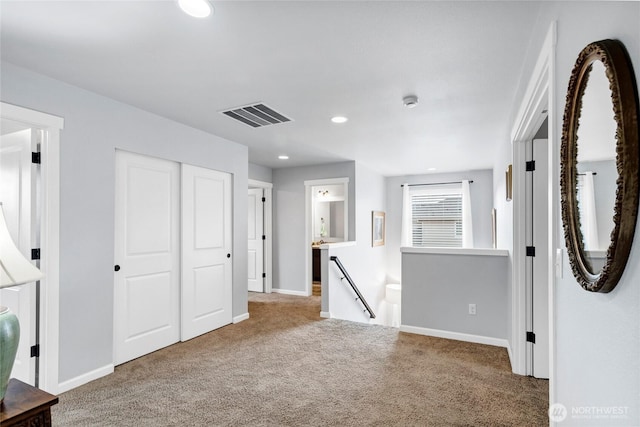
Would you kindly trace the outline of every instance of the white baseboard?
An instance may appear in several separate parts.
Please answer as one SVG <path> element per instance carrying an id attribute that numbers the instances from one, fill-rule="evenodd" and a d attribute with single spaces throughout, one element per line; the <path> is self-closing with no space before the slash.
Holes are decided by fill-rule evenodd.
<path id="1" fill-rule="evenodd" d="M 410 326 L 404 325 L 400 325 L 400 332 L 404 332 L 449 339 L 489 345 L 508 348 L 508 341 L 504 339 L 454 332 L 434 329 Z"/>
<path id="2" fill-rule="evenodd" d="M 281 289 L 276 288 L 272 288 L 272 293 L 278 293 L 287 295 L 302 296 L 306 297 L 309 296 L 306 291 L 297 291 Z"/>
<path id="3" fill-rule="evenodd" d="M 321 311 L 320 313 L 320 317 L 323 318 L 331 318 L 331 313 L 329 312 Z"/>
<path id="4" fill-rule="evenodd" d="M 509 358 L 510 364 L 512 368 L 512 372 L 513 371 L 514 361 L 512 351 L 508 341 L 506 346 Z"/>
<path id="5" fill-rule="evenodd" d="M 63 382 L 58 384 L 57 393 L 62 393 L 70 390 L 105 376 L 112 374 L 114 371 L 114 364 L 110 364 L 103 367 L 94 370 L 69 380 Z"/>
<path id="6" fill-rule="evenodd" d="M 233 324 L 239 323 L 250 318 L 250 316 L 248 312 L 241 315 L 233 317 L 233 321 L 232 319 Z"/>

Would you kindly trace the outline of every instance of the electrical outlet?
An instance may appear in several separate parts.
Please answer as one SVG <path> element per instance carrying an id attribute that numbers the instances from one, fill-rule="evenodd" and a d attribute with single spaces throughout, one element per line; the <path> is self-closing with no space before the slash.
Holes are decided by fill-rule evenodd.
<path id="1" fill-rule="evenodd" d="M 470 315 L 476 315 L 476 304 L 469 304 L 469 310 L 468 308 L 469 314 Z"/>

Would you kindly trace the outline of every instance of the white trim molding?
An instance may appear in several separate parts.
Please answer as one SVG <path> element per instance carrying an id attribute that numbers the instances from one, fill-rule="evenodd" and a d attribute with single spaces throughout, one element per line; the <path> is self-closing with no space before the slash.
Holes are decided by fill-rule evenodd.
<path id="1" fill-rule="evenodd" d="M 323 318 L 330 318 L 332 317 L 330 312 L 322 311 L 320 313 L 320 317 Z"/>
<path id="2" fill-rule="evenodd" d="M 548 105 L 551 76 L 550 72 L 555 58 L 555 48 L 557 41 L 557 23 L 553 21 L 548 31 L 537 60 L 516 118 L 514 126 L 511 132 L 511 143 L 522 142 L 528 139 L 532 139 L 538 129 L 543 122 L 546 116 L 540 114 L 540 107 Z"/>
<path id="3" fill-rule="evenodd" d="M 41 142 L 41 202 L 42 206 L 41 219 L 41 253 L 40 268 L 45 276 L 41 279 L 40 312 L 40 373 L 39 388 L 53 394 L 60 393 L 58 382 L 59 350 L 59 234 L 60 212 L 59 206 L 60 196 L 60 132 L 64 127 L 64 118 L 9 104 L 0 101 L 0 114 L 2 118 L 24 123 L 43 131 L 43 138 Z"/>
<path id="4" fill-rule="evenodd" d="M 509 348 L 508 341 L 505 339 L 462 333 L 427 328 L 404 325 L 400 325 L 400 331 L 403 332 L 410 333 L 447 339 L 495 346 L 500 347 Z"/>
<path id="5" fill-rule="evenodd" d="M 548 156 L 549 173 L 548 178 L 549 254 L 548 290 L 549 296 L 549 340 L 550 362 L 549 382 L 550 402 L 554 402 L 554 363 L 555 359 L 554 340 L 554 314 L 555 262 L 554 258 L 557 234 L 557 206 L 558 190 L 555 186 L 557 173 L 557 157 L 555 91 L 555 60 L 557 37 L 557 22 L 553 21 L 550 25 L 513 126 L 511 134 L 511 141 L 513 145 L 513 255 L 512 282 L 512 334 L 509 354 L 514 374 L 527 375 L 526 326 L 525 263 L 525 199 L 521 196 L 525 195 L 524 143 L 532 139 L 544 120 L 548 118 Z"/>
<path id="6" fill-rule="evenodd" d="M 251 179 L 248 179 L 248 184 L 249 188 L 273 188 L 273 184 L 268 182 Z"/>
<path id="7" fill-rule="evenodd" d="M 273 293 L 277 293 L 286 295 L 301 296 L 308 297 L 307 292 L 303 291 L 288 290 L 284 289 L 274 288 L 272 290 Z"/>
<path id="8" fill-rule="evenodd" d="M 114 364 L 109 364 L 102 367 L 86 373 L 79 376 L 63 382 L 58 385 L 58 393 L 63 393 L 70 390 L 88 383 L 95 380 L 111 374 L 114 372 Z"/>
<path id="9" fill-rule="evenodd" d="M 62 130 L 64 127 L 64 119 L 60 117 L 30 109 L 3 102 L 0 102 L 0 114 L 2 118 L 8 119 L 28 124 L 41 129 L 51 129 Z"/>
<path id="10" fill-rule="evenodd" d="M 344 177 L 342 178 L 330 178 L 326 179 L 306 180 L 304 181 L 304 185 L 307 186 L 330 185 L 341 184 L 347 184 L 349 183 L 349 179 L 348 177 Z"/>
<path id="11" fill-rule="evenodd" d="M 248 312 L 234 317 L 233 317 L 232 321 L 234 325 L 250 318 L 250 314 Z"/>

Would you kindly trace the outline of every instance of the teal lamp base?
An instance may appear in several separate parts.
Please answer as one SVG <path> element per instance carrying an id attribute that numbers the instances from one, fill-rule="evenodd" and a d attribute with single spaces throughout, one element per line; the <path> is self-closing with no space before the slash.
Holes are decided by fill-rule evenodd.
<path id="1" fill-rule="evenodd" d="M 17 317 L 6 307 L 0 306 L 0 403 L 4 399 L 17 351 L 19 341 L 20 329 Z"/>

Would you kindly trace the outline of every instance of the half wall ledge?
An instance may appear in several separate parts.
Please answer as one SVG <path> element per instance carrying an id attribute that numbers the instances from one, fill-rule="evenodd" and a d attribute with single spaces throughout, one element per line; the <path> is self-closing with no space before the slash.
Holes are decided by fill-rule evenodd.
<path id="1" fill-rule="evenodd" d="M 507 257 L 510 251 L 502 249 L 480 248 L 444 248 L 422 247 L 401 247 L 400 249 L 402 253 L 428 254 L 447 255 L 464 255 L 487 256 L 498 256 Z"/>

